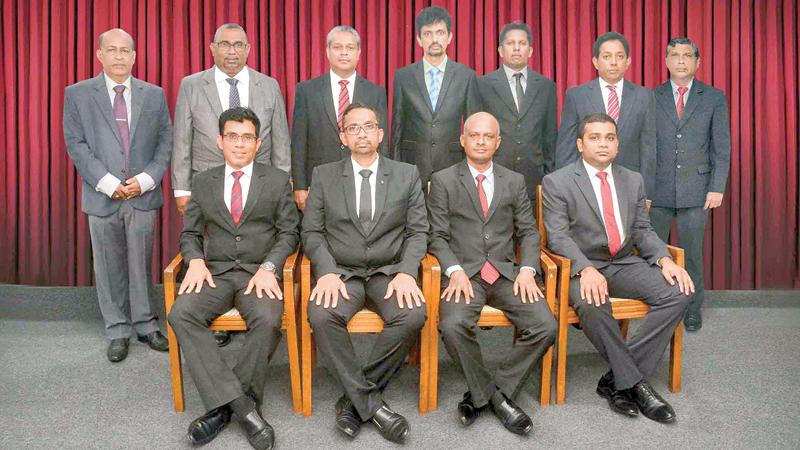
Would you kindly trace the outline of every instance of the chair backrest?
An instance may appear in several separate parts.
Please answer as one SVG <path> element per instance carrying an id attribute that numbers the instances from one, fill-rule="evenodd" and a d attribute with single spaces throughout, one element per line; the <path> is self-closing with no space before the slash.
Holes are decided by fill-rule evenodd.
<path id="1" fill-rule="evenodd" d="M 542 186 L 537 184 L 536 189 L 536 206 L 535 210 L 536 218 L 536 222 L 541 239 L 541 247 L 545 248 L 547 243 L 546 230 L 544 224 L 542 201 Z"/>

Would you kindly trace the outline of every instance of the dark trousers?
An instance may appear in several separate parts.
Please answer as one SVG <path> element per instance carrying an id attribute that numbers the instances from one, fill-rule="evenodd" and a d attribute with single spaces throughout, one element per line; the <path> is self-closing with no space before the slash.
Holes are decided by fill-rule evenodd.
<path id="1" fill-rule="evenodd" d="M 352 402 L 363 420 L 369 420 L 383 404 L 382 392 L 404 361 L 412 346 L 417 340 L 426 318 L 425 304 L 420 308 L 399 308 L 395 294 L 388 299 L 384 299 L 391 278 L 381 273 L 367 278 L 354 277 L 345 282 L 349 300 L 340 297 L 336 308 L 324 308 L 313 303 L 308 304 L 308 316 L 318 351 L 330 358 L 331 370 Z M 384 322 L 384 329 L 377 337 L 366 363 L 362 366 L 356 355 L 347 326 L 351 318 L 365 307 L 378 314 Z"/>
<path id="2" fill-rule="evenodd" d="M 183 352 L 184 358 L 206 409 L 210 410 L 226 404 L 245 394 L 252 394 L 260 406 L 262 401 L 268 363 L 281 338 L 281 325 L 283 310 L 283 301 L 266 297 L 259 299 L 253 290 L 248 296 L 243 294 L 252 275 L 243 269 L 234 269 L 213 277 L 216 288 L 204 285 L 200 293 L 187 293 L 178 297 L 170 312 L 168 319 L 176 334 Z M 223 359 L 221 351 L 208 327 L 212 321 L 235 306 L 247 324 L 248 330 L 245 334 L 243 347 L 239 350 L 235 366 L 231 369 Z"/>
<path id="3" fill-rule="evenodd" d="M 666 349 L 675 328 L 682 318 L 690 298 L 680 292 L 677 283 L 673 286 L 669 285 L 663 277 L 660 268 L 652 266 L 643 260 L 637 263 L 621 265 L 611 265 L 601 270 L 607 281 L 610 297 L 643 299 L 651 309 L 635 333 L 626 343 L 622 336 L 618 323 L 612 316 L 611 304 L 608 300 L 599 307 L 580 298 L 580 276 L 573 277 L 570 283 L 570 303 L 580 318 L 582 327 L 586 335 L 601 355 L 608 363 L 613 374 L 616 389 L 620 390 L 632 387 L 640 381 L 649 379 L 657 367 Z"/>
<path id="4" fill-rule="evenodd" d="M 676 220 L 679 238 L 679 244 L 685 251 L 686 270 L 695 284 L 695 290 L 688 308 L 687 312 L 699 312 L 702 306 L 704 295 L 703 252 L 706 222 L 709 212 L 701 207 L 687 208 L 670 208 L 652 207 L 650 211 L 651 223 L 658 236 L 668 244 L 673 218 Z"/>
<path id="5" fill-rule="evenodd" d="M 522 303 L 521 298 L 513 294 L 513 282 L 502 277 L 497 280 L 493 285 L 489 285 L 477 274 L 470 279 L 475 297 L 467 305 L 462 296 L 460 303 L 455 303 L 455 299 L 440 302 L 440 318 L 439 329 L 450 357 L 457 362 L 462 369 L 475 406 L 480 407 L 486 405 L 494 392 L 498 389 L 510 398 L 515 397 L 535 364 L 553 343 L 557 332 L 557 324 L 545 299 L 532 303 Z M 484 304 L 502 310 L 514 325 L 517 338 L 509 351 L 505 351 L 506 356 L 493 376 L 485 366 L 477 336 L 477 322 Z M 446 287 L 447 279 L 441 283 Z"/>

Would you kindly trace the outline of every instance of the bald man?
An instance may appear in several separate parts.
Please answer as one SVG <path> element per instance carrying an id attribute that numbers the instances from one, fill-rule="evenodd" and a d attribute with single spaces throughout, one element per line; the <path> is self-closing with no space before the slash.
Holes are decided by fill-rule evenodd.
<path id="1" fill-rule="evenodd" d="M 440 306 L 440 328 L 447 351 L 463 370 L 469 388 L 457 408 L 461 422 L 466 426 L 471 425 L 488 405 L 508 431 L 525 436 L 532 430 L 532 422 L 529 416 L 513 402 L 534 365 L 553 342 L 556 334 L 556 323 L 535 278 L 540 269 L 540 241 L 523 175 L 494 163 L 492 159 L 501 142 L 498 122 L 490 113 L 477 113 L 467 118 L 460 141 L 465 151 L 466 160 L 433 174 L 428 206 L 431 229 L 429 251 L 437 257 L 445 271 L 444 289 Z M 503 311 L 516 328 L 518 337 L 494 375 L 485 367 L 476 335 L 478 318 L 484 305 L 490 305 Z M 519 242 L 519 264 L 515 256 L 514 242 Z"/>

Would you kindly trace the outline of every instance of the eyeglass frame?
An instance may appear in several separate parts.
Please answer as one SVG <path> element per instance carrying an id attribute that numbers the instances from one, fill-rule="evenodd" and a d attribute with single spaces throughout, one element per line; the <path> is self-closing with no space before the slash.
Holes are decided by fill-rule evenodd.
<path id="1" fill-rule="evenodd" d="M 227 133 L 222 135 L 223 140 L 233 144 L 238 144 L 240 141 L 246 145 L 252 145 L 258 140 L 258 136 L 250 134 L 246 134 L 242 135 L 235 133 Z"/>
<path id="2" fill-rule="evenodd" d="M 361 131 L 368 135 L 376 132 L 379 128 L 379 124 L 374 122 L 370 122 L 363 124 L 357 124 L 349 125 L 341 127 L 341 132 L 351 136 L 355 136 L 359 135 Z M 368 126 L 375 127 L 371 130 L 368 130 L 364 127 Z M 353 131 L 348 131 L 348 129 L 353 129 Z"/>

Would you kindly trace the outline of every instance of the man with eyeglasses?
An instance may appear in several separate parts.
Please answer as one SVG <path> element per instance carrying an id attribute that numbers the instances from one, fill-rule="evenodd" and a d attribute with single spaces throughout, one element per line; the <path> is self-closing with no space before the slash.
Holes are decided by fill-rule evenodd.
<path id="1" fill-rule="evenodd" d="M 96 54 L 104 70 L 96 77 L 67 87 L 64 98 L 63 131 L 68 152 L 82 180 L 81 208 L 88 216 L 98 300 L 108 339 L 107 357 L 112 362 L 120 362 L 127 357 L 130 337 L 135 330 L 139 341 L 147 343 L 153 350 L 166 351 L 169 345 L 159 329 L 156 311 L 151 303 L 151 261 L 156 211 L 163 203 L 160 182 L 168 166 L 172 133 L 168 108 L 161 88 L 132 77 L 131 71 L 136 55 L 133 38 L 124 30 L 113 29 L 100 34 Z"/>
<path id="2" fill-rule="evenodd" d="M 372 106 L 354 102 L 343 112 L 341 140 L 350 151 L 350 158 L 315 167 L 303 219 L 302 238 L 305 253 L 310 258 L 316 282 L 308 306 L 308 319 L 314 332 L 317 349 L 332 360 L 331 370 L 345 391 L 335 406 L 337 430 L 352 438 L 358 434 L 363 422 L 371 422 L 386 440 L 403 443 L 409 431 L 408 420 L 388 407 L 383 398 L 383 391 L 402 364 L 418 336 L 426 318 L 425 301 L 416 281 L 419 265 L 426 252 L 428 224 L 419 174 L 416 167 L 377 155 L 377 149 L 385 134 L 378 124 L 378 113 Z M 384 322 L 384 329 L 377 337 L 369 357 L 363 366 L 356 357 L 347 327 L 349 320 L 364 307 L 376 312 Z"/>
<path id="3" fill-rule="evenodd" d="M 178 211 L 184 215 L 193 189 L 192 178 L 198 173 L 223 164 L 223 156 L 216 144 L 216 128 L 218 118 L 223 111 L 236 107 L 248 107 L 256 113 L 263 125 L 257 133 L 261 143 L 255 157 L 257 162 L 275 167 L 289 173 L 291 164 L 289 134 L 284 102 L 277 81 L 246 66 L 247 58 L 251 48 L 244 30 L 240 25 L 230 23 L 221 25 L 215 32 L 214 41 L 209 46 L 215 62 L 214 67 L 186 77 L 182 81 L 175 110 L 175 123 L 172 156 L 172 186 Z M 230 341 L 228 332 L 216 332 L 219 346 L 227 345 Z"/>
<path id="4" fill-rule="evenodd" d="M 211 442 L 235 415 L 251 446 L 258 449 L 273 448 L 275 433 L 260 413 L 268 363 L 281 338 L 280 328 L 283 310 L 283 295 L 278 281 L 286 258 L 294 251 L 299 240 L 298 229 L 299 217 L 293 201 L 288 173 L 254 161 L 260 142 L 257 134 L 260 123 L 258 116 L 248 108 L 237 107 L 226 111 L 220 115 L 217 144 L 224 156 L 224 164 L 196 175 L 194 190 L 184 217 L 184 228 L 181 234 L 181 250 L 188 269 L 168 318 L 178 338 L 188 367 L 207 412 L 189 425 L 189 441 L 196 445 Z M 232 370 L 226 363 L 208 327 L 209 323 L 235 306 L 246 321 L 248 329 Z"/>

